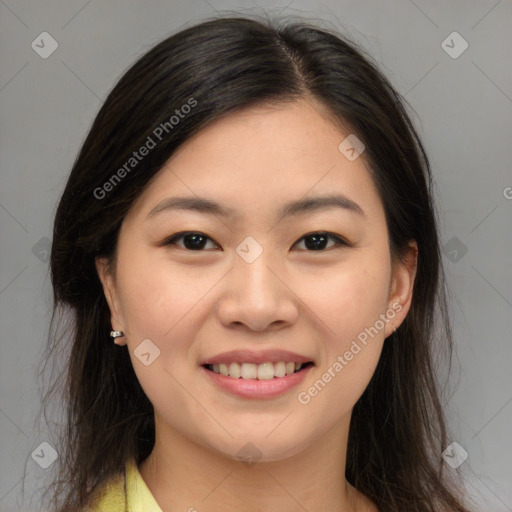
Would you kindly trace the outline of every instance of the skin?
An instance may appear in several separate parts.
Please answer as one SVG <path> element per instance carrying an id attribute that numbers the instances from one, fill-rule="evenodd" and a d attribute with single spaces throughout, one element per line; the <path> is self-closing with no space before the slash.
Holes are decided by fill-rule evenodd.
<path id="1" fill-rule="evenodd" d="M 114 275 L 108 272 L 105 259 L 97 259 L 97 268 L 111 312 L 112 328 L 126 334 L 115 343 L 126 344 L 139 382 L 154 406 L 156 440 L 153 452 L 138 468 L 163 512 L 196 508 L 200 512 L 227 511 L 377 511 L 373 503 L 345 482 L 345 464 L 351 411 L 372 377 L 386 339 L 402 322 L 410 308 L 417 260 L 417 245 L 413 240 L 402 262 L 392 264 L 383 206 L 362 156 L 350 162 L 337 147 L 351 131 L 340 128 L 317 101 L 307 97 L 293 103 L 247 108 L 212 123 L 180 148 L 133 205 L 121 227 Z M 280 348 L 308 356 L 315 364 L 302 384 L 273 399 L 246 399 L 224 392 L 205 378 L 199 365 L 205 358 L 239 348 L 257 350 Z M 348 349 L 359 333 L 374 325 L 380 314 L 386 315 L 391 309 L 396 314 L 308 404 L 299 403 L 297 393 L 307 390 Z M 337 192 L 342 193 L 360 205 L 366 216 L 333 207 L 283 219 L 277 213 L 285 202 Z M 146 220 L 146 216 L 163 199 L 174 196 L 206 197 L 238 211 L 236 220 L 185 210 L 163 211 Z M 201 251 L 187 249 L 183 237 L 167 247 L 162 242 L 180 231 L 200 232 L 208 237 Z M 318 250 L 306 248 L 304 235 L 326 230 L 348 241 L 350 246 L 339 245 L 331 238 Z M 263 247 L 263 254 L 249 264 L 234 250 L 249 235 Z M 160 356 L 146 367 L 133 353 L 144 339 L 149 339 L 160 349 Z M 262 455 L 251 467 L 237 460 L 237 452 L 250 441 Z"/>

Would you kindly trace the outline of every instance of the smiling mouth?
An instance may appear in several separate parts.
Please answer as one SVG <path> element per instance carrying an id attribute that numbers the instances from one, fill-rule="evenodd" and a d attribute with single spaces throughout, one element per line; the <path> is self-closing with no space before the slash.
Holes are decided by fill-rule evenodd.
<path id="1" fill-rule="evenodd" d="M 218 364 L 206 364 L 201 365 L 208 370 L 221 375 L 235 379 L 252 380 L 269 380 L 282 378 L 295 373 L 298 373 L 315 364 L 311 361 L 304 363 L 299 363 L 280 361 L 278 362 L 268 362 L 260 364 L 248 363 L 239 363 L 235 362 L 227 364 L 222 363 Z"/>

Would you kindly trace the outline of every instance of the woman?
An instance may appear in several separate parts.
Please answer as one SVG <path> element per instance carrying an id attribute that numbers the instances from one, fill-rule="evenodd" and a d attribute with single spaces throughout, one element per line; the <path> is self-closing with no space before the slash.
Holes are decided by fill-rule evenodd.
<path id="1" fill-rule="evenodd" d="M 66 389 L 68 428 L 62 437 L 60 476 L 54 495 L 57 511 L 215 511 L 219 510 L 398 511 L 467 511 L 458 483 L 442 465 L 441 455 L 448 442 L 433 360 L 441 345 L 452 350 L 428 159 L 397 93 L 363 53 L 338 35 L 303 22 L 283 23 L 245 18 L 213 19 L 186 29 L 159 43 L 130 68 L 111 92 L 97 116 L 76 161 L 56 213 L 51 262 L 55 312 L 68 309 L 74 313 Z M 437 309 L 441 328 L 434 332 Z"/>

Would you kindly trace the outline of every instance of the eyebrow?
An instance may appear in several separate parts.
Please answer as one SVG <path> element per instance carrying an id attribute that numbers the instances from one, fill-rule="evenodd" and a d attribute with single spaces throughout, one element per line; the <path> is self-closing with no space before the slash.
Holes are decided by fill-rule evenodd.
<path id="1" fill-rule="evenodd" d="M 341 194 L 320 196 L 290 202 L 284 205 L 279 214 L 279 218 L 301 215 L 309 212 L 322 210 L 335 207 L 354 213 L 362 217 L 366 217 L 365 213 L 358 203 Z M 195 211 L 200 213 L 218 216 L 231 219 L 240 217 L 235 209 L 223 206 L 216 202 L 205 198 L 195 197 L 171 197 L 163 200 L 154 207 L 149 213 L 146 218 L 146 221 L 161 212 L 176 210 Z"/>

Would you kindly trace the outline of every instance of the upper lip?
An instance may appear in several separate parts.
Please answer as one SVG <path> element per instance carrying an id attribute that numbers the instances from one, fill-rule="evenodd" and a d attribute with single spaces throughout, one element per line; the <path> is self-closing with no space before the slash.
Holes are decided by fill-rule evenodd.
<path id="1" fill-rule="evenodd" d="M 286 362 L 290 362 L 303 363 L 312 362 L 312 358 L 289 351 L 272 349 L 270 350 L 257 351 L 245 350 L 236 350 L 222 353 L 203 360 L 200 365 L 228 363 L 236 362 L 241 363 L 247 363 L 260 364 L 268 362 L 277 362 L 281 361 Z"/>

